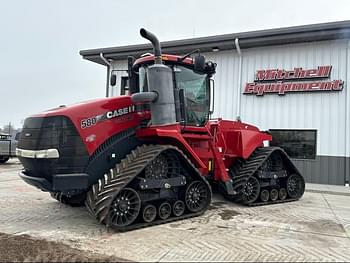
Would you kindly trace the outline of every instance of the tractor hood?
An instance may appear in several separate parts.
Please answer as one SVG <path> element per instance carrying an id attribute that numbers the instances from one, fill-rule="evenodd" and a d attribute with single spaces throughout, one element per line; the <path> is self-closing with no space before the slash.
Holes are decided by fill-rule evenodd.
<path id="1" fill-rule="evenodd" d="M 100 145 L 112 136 L 126 129 L 139 126 L 139 117 L 136 113 L 135 108 L 131 101 L 130 96 L 118 96 L 120 97 L 104 98 L 83 102 L 68 106 L 61 106 L 32 116 L 26 119 L 23 129 L 30 128 L 38 129 L 46 119 L 62 117 L 71 121 L 75 127 L 87 149 L 89 154 L 92 154 L 97 148 Z"/>

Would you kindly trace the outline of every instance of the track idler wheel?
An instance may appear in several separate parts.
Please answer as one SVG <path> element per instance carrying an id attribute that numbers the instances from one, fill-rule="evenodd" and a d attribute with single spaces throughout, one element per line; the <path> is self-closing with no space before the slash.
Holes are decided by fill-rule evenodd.
<path id="1" fill-rule="evenodd" d="M 177 200 L 173 205 L 173 214 L 177 217 L 178 217 L 184 214 L 185 210 L 185 205 L 183 201 L 179 200 Z"/>
<path id="2" fill-rule="evenodd" d="M 207 185 L 203 182 L 199 181 L 193 181 L 188 187 L 185 194 L 185 201 L 187 209 L 191 212 L 199 212 L 207 207 L 210 201 L 211 196 L 210 191 L 210 190 Z"/>
<path id="3" fill-rule="evenodd" d="M 157 214 L 157 210 L 155 206 L 150 204 L 147 204 L 143 209 L 142 216 L 144 221 L 148 223 L 154 221 L 156 218 Z"/>
<path id="4" fill-rule="evenodd" d="M 109 212 L 109 219 L 110 224 L 113 228 L 118 229 L 129 225 L 133 223 L 138 216 L 140 211 L 141 205 L 141 200 L 139 194 L 133 189 L 129 188 L 125 188 L 120 191 L 114 198 L 111 204 Z"/>
<path id="5" fill-rule="evenodd" d="M 291 174 L 287 181 L 287 192 L 289 197 L 297 199 L 301 197 L 303 195 L 305 188 L 305 182 L 302 176 L 298 174 Z"/>
<path id="6" fill-rule="evenodd" d="M 172 208 L 171 210 L 171 205 L 167 202 L 162 203 L 159 207 L 158 210 L 159 217 L 163 220 L 165 220 L 169 218 L 171 214 Z"/>
<path id="7" fill-rule="evenodd" d="M 279 196 L 279 193 L 277 189 L 272 189 L 270 192 L 270 197 L 271 201 L 277 201 Z"/>
<path id="8" fill-rule="evenodd" d="M 243 188 L 243 192 L 242 190 L 243 196 L 243 200 L 242 198 L 243 203 L 248 204 L 255 202 L 258 199 L 260 191 L 260 184 L 257 178 L 253 176 L 251 176 L 246 183 Z"/>
<path id="9" fill-rule="evenodd" d="M 260 198 L 262 202 L 267 202 L 269 200 L 270 194 L 268 190 L 265 189 L 261 191 Z"/>
<path id="10" fill-rule="evenodd" d="M 279 188 L 279 199 L 281 200 L 285 200 L 287 197 L 287 192 L 285 188 L 281 188 L 280 190 Z"/>

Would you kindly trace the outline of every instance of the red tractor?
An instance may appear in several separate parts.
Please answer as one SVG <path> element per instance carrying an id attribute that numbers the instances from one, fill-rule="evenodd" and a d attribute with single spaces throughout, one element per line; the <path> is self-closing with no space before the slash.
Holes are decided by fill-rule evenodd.
<path id="1" fill-rule="evenodd" d="M 305 186 L 304 179 L 283 150 L 276 147 L 264 147 L 264 141 L 272 141 L 271 135 L 251 125 L 237 121 L 210 119 L 213 96 L 213 82 L 211 78 L 216 71 L 216 64 L 205 60 L 204 56 L 198 55 L 193 59 L 189 56 L 162 55 L 159 40 L 151 33 L 142 28 L 140 34 L 153 43 L 154 55 L 144 56 L 136 60 L 129 58 L 128 75 L 129 95 L 99 99 L 70 106 L 64 106 L 29 117 L 25 121 L 16 153 L 24 167 L 19 176 L 26 182 L 50 193 L 55 198 L 63 203 L 76 206 L 85 204 L 91 214 L 100 222 L 117 230 L 128 230 L 172 221 L 200 215 L 207 209 L 211 201 L 211 185 L 222 191 L 228 199 L 247 205 L 262 205 L 297 200 L 303 195 Z"/>

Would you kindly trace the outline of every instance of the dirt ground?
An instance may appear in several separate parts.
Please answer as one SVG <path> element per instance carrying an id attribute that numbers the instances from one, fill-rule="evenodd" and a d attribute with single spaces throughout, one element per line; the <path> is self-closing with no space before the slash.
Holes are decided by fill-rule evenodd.
<path id="1" fill-rule="evenodd" d="M 11 262 L 15 261 L 20 262 L 117 262 L 126 261 L 119 258 L 92 253 L 70 247 L 64 244 L 40 239 L 35 239 L 27 235 L 13 235 L 0 233 L 0 262 Z"/>

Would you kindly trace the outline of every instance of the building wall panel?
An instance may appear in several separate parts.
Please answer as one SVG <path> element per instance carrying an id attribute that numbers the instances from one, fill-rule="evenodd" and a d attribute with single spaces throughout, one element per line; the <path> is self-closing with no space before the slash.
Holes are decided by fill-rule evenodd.
<path id="1" fill-rule="evenodd" d="M 343 184 L 350 180 L 350 96 L 346 85 L 350 81 L 349 66 L 350 62 L 349 45 L 349 40 L 335 40 L 329 41 L 315 42 L 255 48 L 242 50 L 243 54 L 242 73 L 242 80 L 239 84 L 239 56 L 236 50 L 228 51 L 211 52 L 205 54 L 207 59 L 217 63 L 217 72 L 215 76 L 215 109 L 213 117 L 221 117 L 225 119 L 235 119 L 238 114 L 237 105 L 239 98 L 241 101 L 240 116 L 243 121 L 258 126 L 261 130 L 276 129 L 317 129 L 317 156 L 315 160 L 293 160 L 308 182 L 318 183 Z M 253 82 L 256 70 L 261 69 L 272 69 L 276 68 L 289 70 L 295 67 L 302 67 L 306 69 L 316 68 L 325 65 L 332 65 L 332 70 L 330 80 L 340 79 L 346 81 L 343 90 L 338 92 L 288 93 L 282 97 L 276 94 L 270 94 L 259 97 L 255 95 L 242 95 L 243 89 L 247 82 Z M 120 80 L 122 76 L 126 76 L 126 72 L 117 72 L 117 87 L 110 87 L 110 96 L 117 96 L 120 91 Z M 127 61 L 114 61 L 111 69 L 127 69 Z"/>
<path id="2" fill-rule="evenodd" d="M 237 115 L 237 108 L 238 96 L 241 96 L 241 120 L 258 126 L 261 130 L 273 129 L 317 129 L 317 156 L 315 160 L 293 160 L 297 166 L 306 177 L 308 182 L 319 183 L 342 184 L 349 180 L 349 159 L 350 143 L 344 143 L 349 141 L 349 104 L 350 100 L 347 85 L 349 78 L 349 63 L 348 40 L 337 40 L 333 41 L 314 42 L 298 44 L 266 47 L 243 50 L 242 83 L 238 84 L 239 57 L 236 51 L 228 52 L 213 52 L 205 55 L 218 64 L 215 80 L 216 84 L 215 109 L 214 116 L 230 119 L 235 119 Z M 330 80 L 340 79 L 346 81 L 343 90 L 339 92 L 291 93 L 281 96 L 274 94 L 265 95 L 261 97 L 254 95 L 242 95 L 245 83 L 253 81 L 257 69 L 272 69 L 276 68 L 289 70 L 295 67 L 302 67 L 306 69 L 316 68 L 323 65 L 332 65 Z"/>
<path id="3" fill-rule="evenodd" d="M 317 155 L 338 156 L 345 156 L 345 144 L 336 138 L 345 138 L 345 118 L 346 98 L 344 90 L 340 92 L 289 93 L 283 96 L 272 94 L 265 95 L 260 97 L 253 95 L 242 95 L 242 120 L 253 123 L 264 129 L 275 128 L 314 129 L 318 130 Z M 334 41 L 330 42 L 311 43 L 254 49 L 245 52 L 243 62 L 243 85 L 247 82 L 253 82 L 256 70 L 261 69 L 271 69 L 275 68 L 288 69 L 292 69 L 295 67 L 302 67 L 308 69 L 315 68 L 321 65 L 332 65 L 331 79 L 346 79 L 346 46 L 344 41 Z"/>

